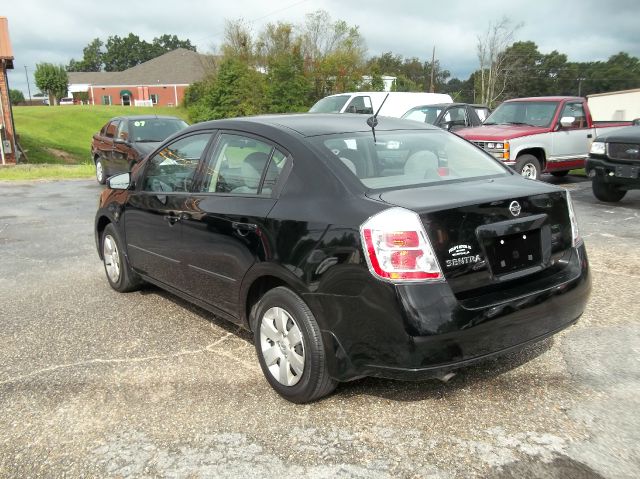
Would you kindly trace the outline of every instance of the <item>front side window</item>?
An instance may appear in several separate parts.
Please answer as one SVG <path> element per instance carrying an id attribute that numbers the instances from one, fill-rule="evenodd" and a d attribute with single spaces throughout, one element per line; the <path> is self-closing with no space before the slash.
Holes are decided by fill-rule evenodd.
<path id="1" fill-rule="evenodd" d="M 561 118 L 570 117 L 574 118 L 572 125 L 564 128 L 571 128 L 576 129 L 583 128 L 587 127 L 586 117 L 582 103 L 567 103 L 562 111 Z"/>
<path id="2" fill-rule="evenodd" d="M 118 129 L 119 121 L 111 121 L 108 125 L 105 132 L 105 136 L 108 138 L 114 138 Z"/>
<path id="3" fill-rule="evenodd" d="M 452 107 L 445 113 L 444 117 L 444 121 L 446 125 L 450 128 L 455 127 L 463 127 L 468 124 L 467 119 L 466 111 L 466 107 Z"/>
<path id="4" fill-rule="evenodd" d="M 551 124 L 559 102 L 547 101 L 526 101 L 528 102 L 509 101 L 501 104 L 487 119 L 484 123 L 485 125 L 500 124 L 524 125 L 542 127 L 547 127 Z"/>
<path id="5" fill-rule="evenodd" d="M 444 107 L 432 106 L 422 106 L 420 107 L 416 107 L 408 111 L 402 118 L 431 124 L 435 124 Z"/>
<path id="6" fill-rule="evenodd" d="M 351 171 L 366 188 L 377 189 L 436 184 L 446 181 L 468 181 L 479 178 L 509 175 L 508 170 L 504 166 L 461 138 L 441 130 L 401 131 L 376 131 L 376 143 L 372 134 L 363 132 L 316 137 L 312 141 L 333 159 L 334 166 Z"/>
<path id="7" fill-rule="evenodd" d="M 252 138 L 235 134 L 221 134 L 210 161 L 202 187 L 202 192 L 248 195 L 257 195 L 270 196 L 286 163 L 287 155 L 268 143 Z"/>
<path id="8" fill-rule="evenodd" d="M 369 114 L 373 114 L 373 110 L 370 97 L 368 96 L 356 96 L 352 100 L 347 107 L 345 111 L 346 113 Z"/>
<path id="9" fill-rule="evenodd" d="M 182 192 L 191 191 L 198 164 L 211 136 L 211 133 L 201 133 L 180 139 L 167 146 L 150 159 L 145 172 L 142 189 L 144 191 L 161 193 Z"/>

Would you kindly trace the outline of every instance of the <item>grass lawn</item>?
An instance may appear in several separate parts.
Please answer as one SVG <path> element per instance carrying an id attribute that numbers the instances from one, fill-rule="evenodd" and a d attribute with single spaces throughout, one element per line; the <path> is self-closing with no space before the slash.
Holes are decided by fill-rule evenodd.
<path id="1" fill-rule="evenodd" d="M 77 179 L 92 178 L 95 173 L 94 165 L 89 163 L 74 165 L 50 164 L 25 164 L 6 166 L 0 166 L 0 180 L 8 180 L 12 181 L 29 180 L 56 179 Z"/>
<path id="2" fill-rule="evenodd" d="M 22 146 L 25 151 L 30 164 L 49 163 L 72 165 L 86 163 L 90 156 L 90 147 L 92 136 L 111 118 L 122 115 L 137 115 L 152 114 L 176 116 L 187 120 L 187 111 L 181 108 L 159 107 L 150 108 L 113 106 L 66 105 L 68 106 L 19 106 L 13 108 L 16 129 Z"/>

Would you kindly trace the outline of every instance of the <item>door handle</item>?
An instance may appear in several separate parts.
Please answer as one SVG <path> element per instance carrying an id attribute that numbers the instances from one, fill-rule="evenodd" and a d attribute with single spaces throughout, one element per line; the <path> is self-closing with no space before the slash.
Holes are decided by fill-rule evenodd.
<path id="1" fill-rule="evenodd" d="M 164 218 L 169 224 L 171 226 L 175 225 L 175 224 L 183 219 L 181 216 L 182 215 L 165 215 Z"/>
<path id="2" fill-rule="evenodd" d="M 232 222 L 232 227 L 238 234 L 242 236 L 245 236 L 250 233 L 248 232 L 257 231 L 258 227 L 256 224 L 239 222 Z"/>

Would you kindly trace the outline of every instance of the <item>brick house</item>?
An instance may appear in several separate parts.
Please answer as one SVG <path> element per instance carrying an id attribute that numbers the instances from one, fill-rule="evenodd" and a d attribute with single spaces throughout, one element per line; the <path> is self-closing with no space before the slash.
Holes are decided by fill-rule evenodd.
<path id="1" fill-rule="evenodd" d="M 177 106 L 183 101 L 185 89 L 191 84 L 201 80 L 215 69 L 215 58 L 185 49 L 177 49 L 121 72 L 69 72 L 69 96 L 77 97 L 80 92 L 88 93 L 89 104 L 101 105 L 148 106 L 154 105 L 165 106 Z"/>
<path id="2" fill-rule="evenodd" d="M 9 36 L 8 27 L 8 21 L 6 17 L 0 17 L 0 160 L 1 164 L 16 163 L 16 151 L 15 130 L 12 111 L 9 94 L 9 87 L 7 73 L 7 69 L 13 69 L 13 61 L 14 59 Z"/>

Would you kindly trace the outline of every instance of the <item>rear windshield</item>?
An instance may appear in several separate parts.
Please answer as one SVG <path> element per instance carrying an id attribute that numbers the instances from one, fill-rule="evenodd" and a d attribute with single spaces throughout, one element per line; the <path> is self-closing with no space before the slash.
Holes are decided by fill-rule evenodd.
<path id="1" fill-rule="evenodd" d="M 187 127 L 187 123 L 178 119 L 167 119 L 159 118 L 153 119 L 129 120 L 130 140 L 136 142 L 160 142 L 177 132 Z"/>
<path id="2" fill-rule="evenodd" d="M 311 138 L 312 142 L 326 152 L 335 164 L 354 175 L 368 189 L 382 189 L 418 185 L 428 185 L 450 180 L 467 181 L 484 177 L 509 175 L 507 168 L 476 147 L 455 135 L 441 130 L 399 131 L 377 131 L 375 144 L 371 132 L 348 133 Z"/>
<path id="3" fill-rule="evenodd" d="M 309 112 L 316 113 L 339 113 L 349 99 L 351 95 L 341 95 L 335 96 L 326 97 L 320 100 L 312 106 Z"/>

